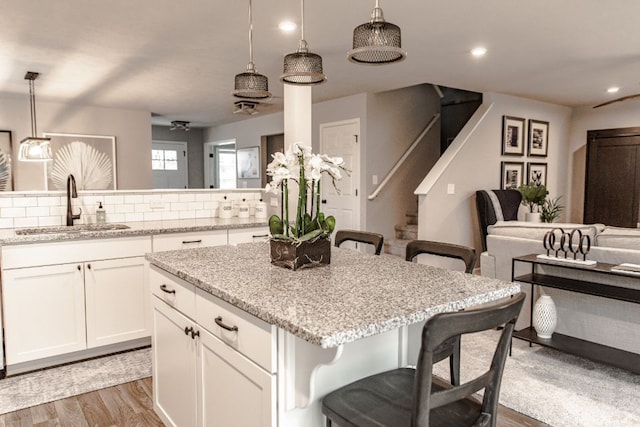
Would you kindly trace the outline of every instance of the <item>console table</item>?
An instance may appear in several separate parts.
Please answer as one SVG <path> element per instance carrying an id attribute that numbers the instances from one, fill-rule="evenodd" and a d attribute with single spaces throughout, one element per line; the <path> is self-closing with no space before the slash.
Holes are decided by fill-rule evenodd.
<path id="1" fill-rule="evenodd" d="M 640 303 L 640 287 L 636 289 L 609 284 L 598 283 L 595 279 L 596 273 L 593 281 L 582 280 L 541 273 L 539 266 L 552 266 L 556 268 L 571 270 L 579 270 L 615 276 L 634 277 L 640 285 L 640 277 L 621 273 L 610 270 L 617 265 L 612 264 L 600 263 L 590 266 L 560 262 L 550 262 L 538 259 L 536 254 L 516 257 L 512 259 L 512 281 L 531 284 L 532 288 L 531 297 L 531 310 L 529 327 L 514 332 L 513 337 L 544 346 L 587 358 L 591 360 L 625 369 L 640 374 L 640 355 L 611 347 L 565 335 L 556 333 L 549 339 L 539 338 L 533 326 L 533 309 L 536 286 L 541 286 L 635 303 Z M 515 277 L 515 267 L 517 263 L 531 264 L 531 273 Z"/>

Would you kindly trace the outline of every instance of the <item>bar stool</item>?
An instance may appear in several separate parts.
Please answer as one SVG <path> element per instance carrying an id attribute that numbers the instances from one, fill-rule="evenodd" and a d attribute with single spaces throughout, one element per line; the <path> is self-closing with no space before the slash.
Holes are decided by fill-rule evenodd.
<path id="1" fill-rule="evenodd" d="M 382 251 L 384 238 L 381 234 L 370 232 L 359 231 L 353 230 L 340 230 L 336 232 L 335 239 L 335 246 L 338 247 L 345 241 L 354 241 L 356 242 L 370 244 L 374 246 L 376 255 L 380 255 L 381 251 Z"/>

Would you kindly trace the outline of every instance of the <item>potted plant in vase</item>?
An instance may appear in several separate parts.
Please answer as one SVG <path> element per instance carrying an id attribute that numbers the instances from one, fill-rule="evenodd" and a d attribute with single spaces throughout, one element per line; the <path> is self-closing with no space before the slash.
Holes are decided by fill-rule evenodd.
<path id="1" fill-rule="evenodd" d="M 546 223 L 550 223 L 555 222 L 560 215 L 564 207 L 559 203 L 561 196 L 551 199 L 546 197 L 540 208 L 540 217 L 542 222 Z"/>
<path id="2" fill-rule="evenodd" d="M 281 215 L 272 215 L 269 219 L 270 237 L 270 255 L 272 264 L 296 270 L 303 267 L 311 267 L 330 263 L 331 244 L 330 237 L 335 227 L 335 219 L 332 215 L 327 217 L 320 211 L 321 179 L 324 174 L 331 178 L 333 185 L 342 178 L 342 171 L 346 172 L 343 158 L 312 154 L 311 148 L 300 143 L 294 143 L 285 153 L 279 152 L 273 155 L 273 160 L 267 167 L 267 175 L 271 177 L 271 182 L 267 184 L 265 191 L 282 194 Z M 297 204 L 294 223 L 290 222 L 289 209 L 289 187 L 292 182 L 298 187 Z"/>
<path id="3" fill-rule="evenodd" d="M 540 184 L 526 184 L 518 187 L 518 191 L 522 194 L 522 205 L 526 206 L 529 210 L 526 216 L 526 221 L 536 222 L 540 222 L 540 210 L 548 194 L 548 191 L 544 185 Z"/>

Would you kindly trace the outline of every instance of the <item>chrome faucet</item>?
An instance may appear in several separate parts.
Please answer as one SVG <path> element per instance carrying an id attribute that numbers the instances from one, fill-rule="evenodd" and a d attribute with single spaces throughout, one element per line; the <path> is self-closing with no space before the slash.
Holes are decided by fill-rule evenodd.
<path id="1" fill-rule="evenodd" d="M 69 174 L 67 178 L 67 183 L 66 187 L 67 193 L 67 205 L 66 226 L 74 226 L 73 221 L 80 218 L 82 210 L 75 216 L 72 212 L 72 207 L 71 198 L 78 198 L 75 179 L 73 175 Z"/>

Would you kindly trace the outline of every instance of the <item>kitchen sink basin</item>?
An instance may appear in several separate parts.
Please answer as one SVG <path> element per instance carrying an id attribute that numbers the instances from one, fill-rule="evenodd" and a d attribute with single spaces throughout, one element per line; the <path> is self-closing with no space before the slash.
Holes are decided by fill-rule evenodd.
<path id="1" fill-rule="evenodd" d="M 27 235 L 50 234 L 78 233 L 85 232 L 105 231 L 129 229 L 130 227 L 124 224 L 110 223 L 104 224 L 86 224 L 70 226 L 62 226 L 40 227 L 19 229 L 15 231 L 16 235 Z"/>

